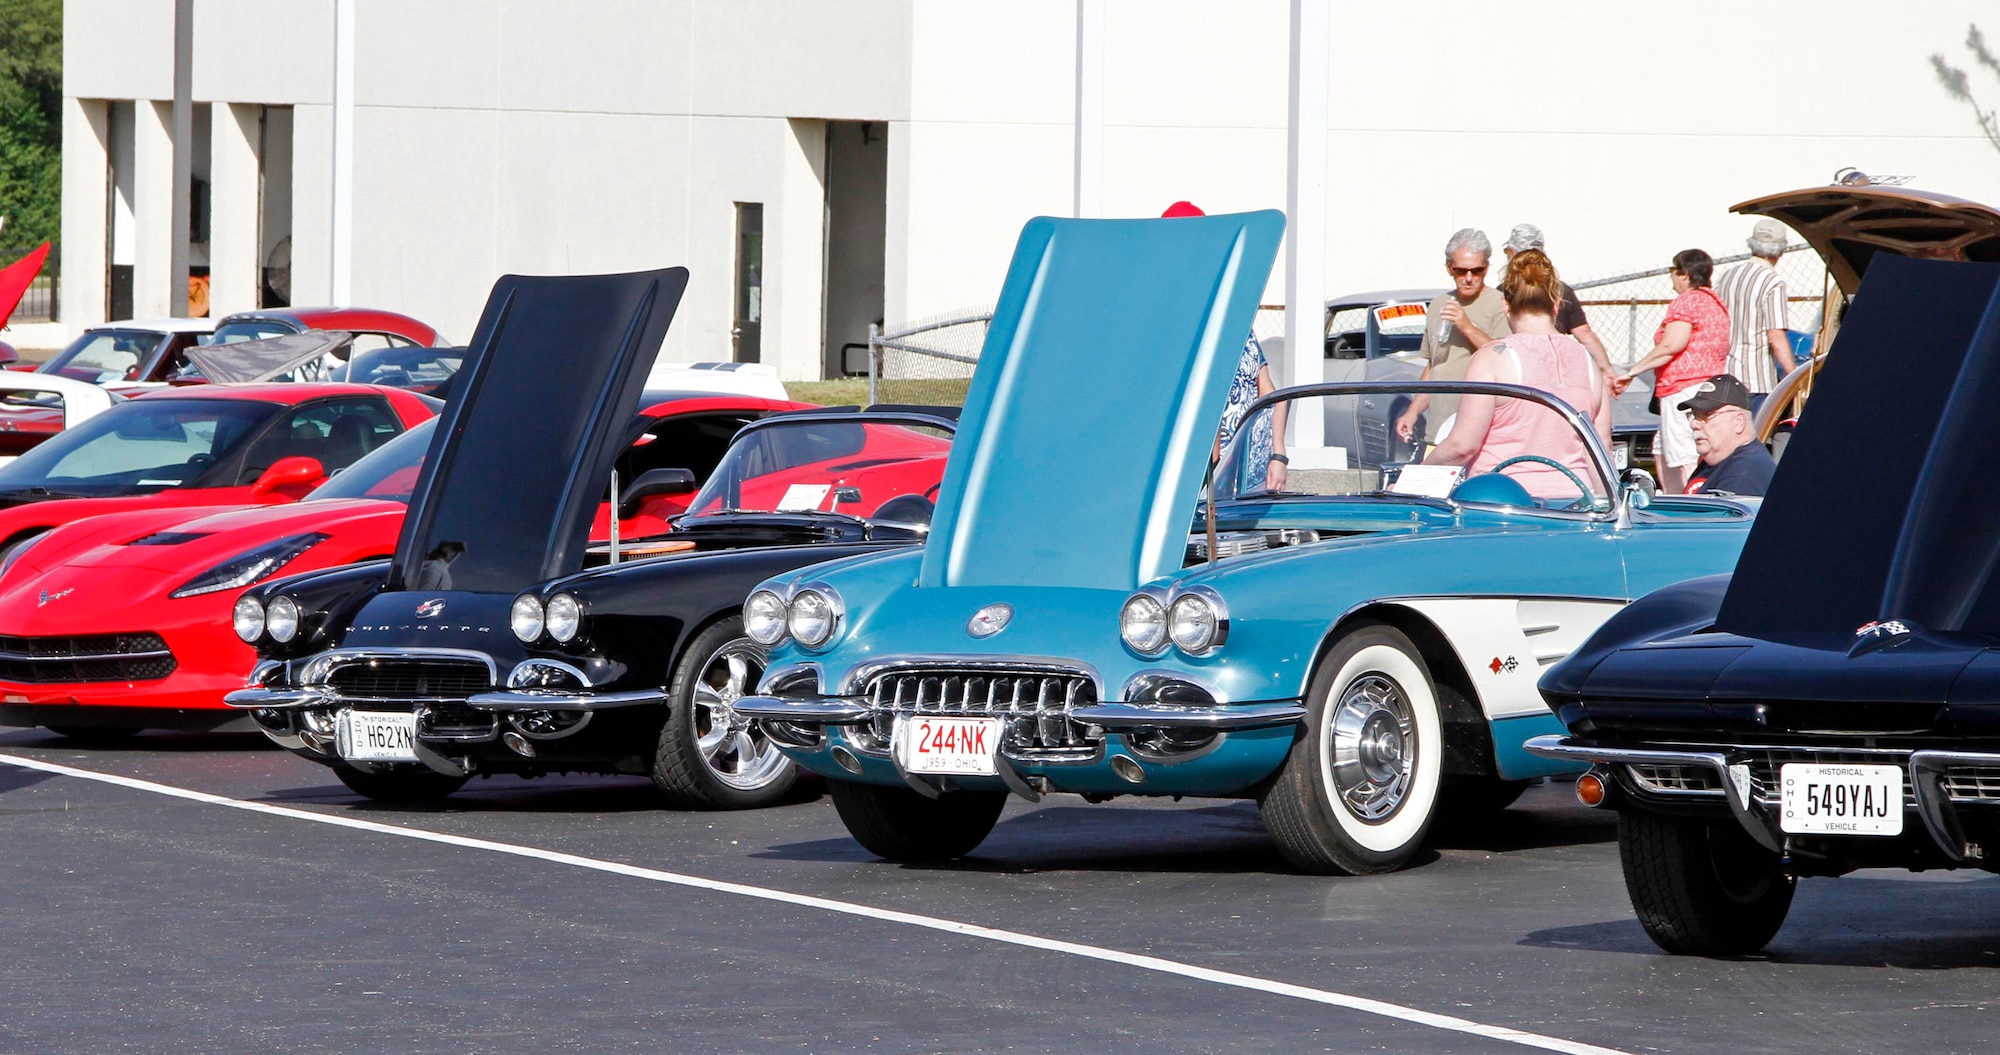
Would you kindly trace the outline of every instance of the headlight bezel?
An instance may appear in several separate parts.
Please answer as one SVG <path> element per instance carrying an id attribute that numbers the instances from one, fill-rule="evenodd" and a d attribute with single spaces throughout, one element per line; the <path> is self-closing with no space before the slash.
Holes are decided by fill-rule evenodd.
<path id="1" fill-rule="evenodd" d="M 802 585 L 792 592 L 787 602 L 786 629 L 790 638 L 806 651 L 821 652 L 829 647 L 837 637 L 845 620 L 845 605 L 837 590 L 824 582 L 810 582 Z M 826 605 L 824 631 L 818 634 L 802 633 L 798 623 L 803 605 L 809 606 L 814 603 L 808 598 L 817 598 Z"/>
<path id="2" fill-rule="evenodd" d="M 295 599 L 280 593 L 265 603 L 264 632 L 273 641 L 281 645 L 289 644 L 297 638 L 302 627 L 304 611 Z"/>
<path id="3" fill-rule="evenodd" d="M 1119 631 L 1121 640 L 1131 652 L 1150 659 L 1175 651 L 1190 659 L 1213 655 L 1226 642 L 1229 631 L 1229 610 L 1218 591 L 1206 585 L 1167 588 L 1156 586 L 1143 588 L 1129 596 L 1119 610 Z M 1200 622 L 1210 629 L 1201 637 L 1186 640 L 1175 632 L 1185 613 L 1206 612 L 1206 618 Z M 1135 617 L 1135 609 L 1140 610 L 1151 629 L 1142 634 L 1134 625 L 1141 621 Z"/>
<path id="4" fill-rule="evenodd" d="M 581 635 L 585 606 L 573 593 L 561 592 L 550 597 L 543 607 L 545 633 L 558 643 L 567 644 L 577 639 Z"/>
<path id="5" fill-rule="evenodd" d="M 1121 640 L 1129 649 L 1142 656 L 1157 657 L 1166 653 L 1171 646 L 1168 617 L 1170 601 L 1157 590 L 1141 590 L 1128 597 L 1121 607 L 1119 615 L 1119 632 Z M 1134 625 L 1143 623 L 1157 626 L 1157 640 L 1149 633 L 1142 637 Z M 1143 615 L 1135 615 L 1135 609 L 1143 610 Z"/>
<path id="6" fill-rule="evenodd" d="M 231 620 L 232 628 L 240 639 L 247 644 L 253 644 L 262 639 L 265 631 L 266 617 L 265 604 L 255 597 L 246 594 L 239 597 L 232 607 Z M 254 615 L 254 629 L 246 632 L 245 625 L 250 622 Z"/>
<path id="7" fill-rule="evenodd" d="M 509 607 L 509 628 L 521 642 L 531 644 L 541 639 L 546 629 L 545 607 L 538 596 L 532 593 L 517 595 Z M 530 626 L 532 630 L 524 631 L 524 624 Z M 531 609 L 532 621 L 527 617 Z"/>
<path id="8" fill-rule="evenodd" d="M 1205 585 L 1197 585 L 1176 591 L 1169 606 L 1168 623 L 1168 635 L 1174 647 L 1189 656 L 1204 656 L 1212 654 L 1223 645 L 1228 636 L 1229 618 L 1227 606 L 1217 591 Z M 1181 622 L 1183 611 L 1205 613 L 1205 619 L 1189 616 L 1189 621 L 1206 626 L 1206 632 L 1193 644 L 1183 640 L 1177 629 Z"/>
<path id="9" fill-rule="evenodd" d="M 790 605 L 786 599 L 773 590 L 759 588 L 752 592 L 744 603 L 742 620 L 745 634 L 753 641 L 766 647 L 772 647 L 782 642 L 789 634 Z M 752 611 L 761 599 L 768 599 L 768 603 L 775 606 L 775 616 L 767 613 L 761 617 Z M 757 629 L 760 619 L 770 620 L 775 624 L 768 633 L 760 634 Z"/>

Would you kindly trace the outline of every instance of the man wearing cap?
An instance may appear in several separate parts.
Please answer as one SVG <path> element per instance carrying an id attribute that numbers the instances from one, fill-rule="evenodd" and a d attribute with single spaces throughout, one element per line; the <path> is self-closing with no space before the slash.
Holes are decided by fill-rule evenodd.
<path id="1" fill-rule="evenodd" d="M 1775 471 L 1775 461 L 1756 436 L 1751 417 L 1751 394 L 1740 380 L 1729 374 L 1720 374 L 1694 387 L 1693 395 L 1679 403 L 1679 409 L 1691 414 L 1696 449 L 1701 459 L 1691 474 L 1686 493 L 1725 493 L 1742 496 L 1764 496 Z"/>
<path id="2" fill-rule="evenodd" d="M 1601 377 L 1608 379 L 1616 373 L 1601 342 L 1591 329 L 1587 316 L 1574 289 L 1566 282 L 1559 281 L 1561 300 L 1556 309 L 1554 323 L 1557 332 L 1575 337 L 1591 355 Z M 1514 226 L 1502 248 L 1510 264 L 1517 253 L 1531 249 L 1546 250 L 1544 235 L 1537 225 L 1525 223 Z"/>
<path id="3" fill-rule="evenodd" d="M 1750 391 L 1753 412 L 1795 365 L 1788 336 L 1787 287 L 1776 267 L 1789 237 L 1784 226 L 1769 218 L 1757 221 L 1747 242 L 1752 258 L 1733 267 L 1718 278 L 1713 289 L 1726 308 L 1730 319 L 1731 343 L 1726 369 Z"/>

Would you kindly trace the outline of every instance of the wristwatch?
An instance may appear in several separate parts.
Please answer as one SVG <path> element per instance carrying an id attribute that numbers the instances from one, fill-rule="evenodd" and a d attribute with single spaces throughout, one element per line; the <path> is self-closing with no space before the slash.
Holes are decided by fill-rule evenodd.
<path id="1" fill-rule="evenodd" d="M 1287 454 L 1275 452 L 1270 455 L 1269 460 L 1270 461 L 1289 466 L 1289 459 Z"/>

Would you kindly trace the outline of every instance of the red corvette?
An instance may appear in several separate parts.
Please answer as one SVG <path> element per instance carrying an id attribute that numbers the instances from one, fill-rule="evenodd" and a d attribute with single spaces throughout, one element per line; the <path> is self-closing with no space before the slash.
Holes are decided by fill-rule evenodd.
<path id="1" fill-rule="evenodd" d="M 41 725 L 80 739 L 122 737 L 143 728 L 211 729 L 241 716 L 223 705 L 223 693 L 240 687 L 256 656 L 231 630 L 231 607 L 244 589 L 276 574 L 308 571 L 391 555 L 433 431 L 427 421 L 378 449 L 295 505 L 214 510 L 159 508 L 97 516 L 48 532 L 0 561 L 0 725 Z M 698 395 L 661 398 L 642 408 L 637 440 L 618 463 L 619 480 L 637 484 L 621 497 L 620 540 L 662 535 L 718 461 L 739 426 L 773 412 L 810 406 L 755 397 Z M 678 484 L 648 486 L 641 476 L 654 469 L 687 470 Z M 600 511 L 595 539 L 609 537 L 609 506 Z"/>
<path id="2" fill-rule="evenodd" d="M 404 391 L 352 384 L 262 384 L 161 390 L 121 403 L 40 445 L 0 469 L 0 555 L 47 530 L 88 516 L 128 510 L 217 505 L 260 505 L 295 502 L 331 474 L 434 414 L 439 402 Z"/>

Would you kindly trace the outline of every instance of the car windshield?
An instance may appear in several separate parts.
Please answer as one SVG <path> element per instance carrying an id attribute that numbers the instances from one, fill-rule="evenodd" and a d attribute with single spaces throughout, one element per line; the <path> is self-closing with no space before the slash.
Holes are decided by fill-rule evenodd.
<path id="1" fill-rule="evenodd" d="M 91 497 L 151 492 L 182 486 L 196 479 L 210 466 L 233 455 L 272 418 L 286 408 L 276 404 L 236 399 L 144 399 L 123 403 L 51 438 L 0 470 L 0 493 L 45 493 Z"/>
<path id="2" fill-rule="evenodd" d="M 334 368 L 328 376 L 333 380 L 382 385 L 427 393 L 436 392 L 456 373 L 463 361 L 464 349 L 411 346 L 391 346 L 356 352 L 349 361 Z"/>
<path id="3" fill-rule="evenodd" d="M 737 438 L 688 508 L 694 516 L 731 512 L 834 512 L 867 518 L 891 500 L 907 495 L 933 501 L 952 442 L 948 430 L 915 424 L 822 420 L 777 421 L 747 430 Z"/>
<path id="4" fill-rule="evenodd" d="M 432 418 L 416 425 L 335 475 L 307 496 L 307 500 L 332 499 L 378 499 L 398 501 L 408 505 L 426 455 L 436 419 Z"/>
<path id="5" fill-rule="evenodd" d="M 162 334 L 150 331 L 124 330 L 92 330 L 83 334 L 40 367 L 38 371 L 98 384 L 135 379 L 142 375 L 147 364 L 164 339 Z"/>
<path id="6" fill-rule="evenodd" d="M 1405 493 L 1470 503 L 1550 509 L 1599 509 L 1608 507 L 1609 467 L 1600 462 L 1585 433 L 1565 413 L 1532 398 L 1501 395 L 1505 388 L 1466 393 L 1437 391 L 1438 384 L 1412 381 L 1357 384 L 1353 390 L 1282 400 L 1250 416 L 1234 435 L 1216 472 L 1216 499 Z M 1555 393 L 1588 402 L 1590 388 L 1557 383 Z M 1274 418 L 1291 438 L 1280 452 L 1273 447 Z M 1319 442 L 1307 447 L 1299 437 L 1316 422 Z M 1289 462 L 1272 458 L 1282 452 Z"/>
<path id="7" fill-rule="evenodd" d="M 252 319 L 225 323 L 217 327 L 212 334 L 202 337 L 200 344 L 226 344 L 263 339 L 274 336 L 298 332 L 298 328 L 280 321 L 261 319 Z"/>

